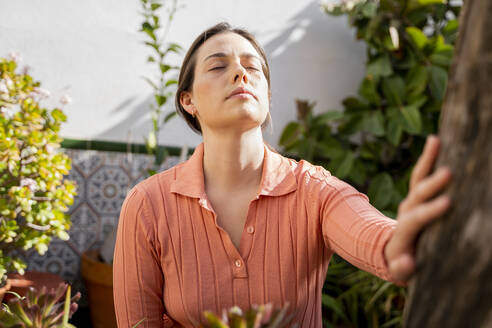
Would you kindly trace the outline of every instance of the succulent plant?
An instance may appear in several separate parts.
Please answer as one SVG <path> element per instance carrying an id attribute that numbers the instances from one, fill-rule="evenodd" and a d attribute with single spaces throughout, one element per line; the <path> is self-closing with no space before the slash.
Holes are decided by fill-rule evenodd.
<path id="1" fill-rule="evenodd" d="M 224 310 L 221 319 L 215 314 L 209 311 L 205 311 L 204 315 L 207 322 L 202 328 L 274 328 L 288 327 L 292 318 L 292 314 L 287 316 L 287 309 L 289 306 L 288 302 L 280 309 L 274 309 L 272 304 L 270 303 L 263 305 L 254 305 L 244 313 L 238 306 L 231 307 L 228 311 Z M 297 325 L 295 324 L 290 327 L 297 327 Z"/>
<path id="2" fill-rule="evenodd" d="M 0 310 L 0 328 L 74 328 L 76 327 L 68 323 L 68 320 L 78 308 L 77 302 L 80 298 L 80 294 L 78 291 L 71 299 L 71 286 L 65 283 L 61 283 L 56 290 L 53 287 L 49 292 L 45 286 L 39 291 L 32 287 L 30 287 L 25 297 L 18 296 L 3 304 Z M 62 299 L 65 294 L 65 300 Z"/>

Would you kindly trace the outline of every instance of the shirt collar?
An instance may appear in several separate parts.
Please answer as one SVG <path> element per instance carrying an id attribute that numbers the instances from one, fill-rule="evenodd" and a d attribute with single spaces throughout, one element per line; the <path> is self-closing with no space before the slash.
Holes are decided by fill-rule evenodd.
<path id="1" fill-rule="evenodd" d="M 264 157 L 260 191 L 259 195 L 278 196 L 286 194 L 297 189 L 297 180 L 292 167 L 288 158 L 270 150 L 264 143 Z M 198 198 L 206 198 L 205 194 L 203 168 L 203 159 L 204 145 L 202 141 L 195 149 L 191 157 L 186 161 L 176 167 L 175 179 L 171 185 L 171 192 L 179 193 L 186 196 Z"/>

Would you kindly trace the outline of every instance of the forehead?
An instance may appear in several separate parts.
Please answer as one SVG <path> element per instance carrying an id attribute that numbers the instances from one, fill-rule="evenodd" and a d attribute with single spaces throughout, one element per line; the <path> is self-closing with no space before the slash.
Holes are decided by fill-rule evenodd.
<path id="1" fill-rule="evenodd" d="M 201 64 L 207 57 L 216 53 L 224 53 L 227 55 L 235 54 L 236 55 L 240 55 L 244 53 L 248 53 L 252 54 L 261 58 L 261 55 L 257 52 L 255 48 L 250 41 L 238 34 L 230 32 L 226 32 L 224 33 L 220 33 L 206 40 L 201 46 L 198 50 L 197 54 L 197 58 L 198 64 Z"/>

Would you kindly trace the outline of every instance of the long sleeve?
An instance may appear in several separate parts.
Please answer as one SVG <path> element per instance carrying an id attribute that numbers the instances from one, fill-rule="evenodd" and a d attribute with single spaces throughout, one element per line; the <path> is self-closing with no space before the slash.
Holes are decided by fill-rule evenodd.
<path id="1" fill-rule="evenodd" d="M 162 295 L 164 282 L 162 271 L 159 264 L 159 258 L 154 243 L 154 237 L 152 231 L 152 222 L 149 216 L 150 210 L 145 207 L 146 203 L 142 192 L 134 187 L 127 195 L 122 207 L 119 220 L 114 254 L 113 271 L 114 301 L 118 327 L 123 328 L 132 327 L 142 319 L 146 319 L 137 327 L 142 328 L 160 328 L 164 326 L 163 318 L 164 310 Z"/>
<path id="2" fill-rule="evenodd" d="M 325 244 L 342 257 L 354 265 L 383 279 L 392 281 L 384 256 L 384 247 L 391 237 L 397 222 L 387 217 L 369 203 L 369 198 L 349 184 L 333 176 L 326 178 L 327 188 L 322 188 L 321 195 L 323 202 L 320 215 L 322 222 L 322 230 Z"/>

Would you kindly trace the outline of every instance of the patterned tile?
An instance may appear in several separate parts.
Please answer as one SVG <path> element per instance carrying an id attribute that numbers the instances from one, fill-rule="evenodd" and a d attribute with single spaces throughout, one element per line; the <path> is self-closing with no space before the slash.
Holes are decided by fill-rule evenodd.
<path id="1" fill-rule="evenodd" d="M 100 226 L 101 224 L 99 215 L 85 203 L 84 203 L 71 214 L 71 219 L 72 225 L 69 232 L 70 238 L 67 243 L 73 247 L 75 251 L 81 254 L 84 250 L 92 248 L 94 244 L 98 241 L 100 234 Z"/>
<path id="2" fill-rule="evenodd" d="M 66 154 L 72 159 L 72 166 L 76 167 L 82 174 L 86 177 L 90 176 L 95 170 L 103 165 L 104 161 L 104 152 L 100 152 L 92 150 L 66 150 Z"/>
<path id="3" fill-rule="evenodd" d="M 87 199 L 93 208 L 100 213 L 111 214 L 119 213 L 120 208 L 126 196 L 127 192 L 130 188 L 130 179 L 125 171 L 121 167 L 115 166 L 102 166 L 88 179 L 87 190 Z"/>
<path id="4" fill-rule="evenodd" d="M 64 279 L 70 281 L 74 280 L 79 276 L 80 256 L 70 247 L 63 241 L 55 238 L 50 244 L 47 252 L 43 256 L 36 252 L 31 252 L 27 259 L 28 263 L 28 270 L 44 271 L 60 275 Z"/>
<path id="5" fill-rule="evenodd" d="M 62 150 L 72 159 L 72 169 L 67 177 L 77 183 L 77 195 L 68 212 L 71 217 L 72 225 L 69 232 L 70 238 L 67 242 L 55 238 L 50 244 L 47 252 L 42 257 L 33 249 L 26 252 L 20 252 L 28 265 L 28 270 L 46 271 L 60 275 L 64 279 L 72 284 L 74 292 L 80 291 L 82 295 L 79 306 L 87 306 L 86 291 L 80 272 L 80 255 L 88 249 L 101 247 L 105 239 L 117 225 L 121 206 L 129 189 L 139 182 L 147 177 L 146 170 L 151 166 L 153 158 L 145 154 L 133 154 L 87 150 Z M 167 158 L 161 166 L 160 171 L 173 167 L 181 161 L 178 155 Z"/>

